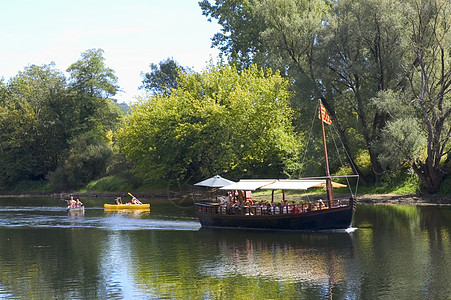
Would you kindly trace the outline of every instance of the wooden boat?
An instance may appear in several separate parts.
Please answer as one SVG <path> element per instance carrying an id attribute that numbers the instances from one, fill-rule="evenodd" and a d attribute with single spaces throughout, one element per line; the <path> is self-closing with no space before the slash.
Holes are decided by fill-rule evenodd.
<path id="1" fill-rule="evenodd" d="M 115 210 L 149 210 L 150 208 L 150 204 L 104 204 L 104 209 Z"/>
<path id="2" fill-rule="evenodd" d="M 340 185 L 332 182 L 332 178 L 341 177 L 358 177 L 357 175 L 345 176 L 330 176 L 324 127 L 324 123 L 330 123 L 330 118 L 319 100 L 319 116 L 322 121 L 322 127 L 326 177 L 307 178 L 295 180 L 277 180 L 273 179 L 251 180 L 241 180 L 236 183 L 222 187 L 221 190 L 242 191 L 239 204 L 235 203 L 234 206 L 219 203 L 203 202 L 195 204 L 196 213 L 202 226 L 209 228 L 246 229 L 261 230 L 316 230 L 345 229 L 351 226 L 356 207 L 356 201 L 352 192 L 350 198 L 344 199 L 334 199 L 332 187 Z M 327 192 L 327 203 L 320 202 L 320 207 L 316 208 L 312 203 L 297 210 L 280 207 L 277 210 L 275 205 L 263 207 L 251 204 L 246 205 L 246 192 L 257 190 L 272 190 L 274 196 L 274 190 L 303 190 L 315 187 L 324 187 Z"/>

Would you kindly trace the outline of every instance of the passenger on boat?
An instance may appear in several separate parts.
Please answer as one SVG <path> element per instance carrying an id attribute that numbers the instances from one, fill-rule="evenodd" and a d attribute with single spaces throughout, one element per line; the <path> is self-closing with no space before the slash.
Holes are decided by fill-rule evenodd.
<path id="1" fill-rule="evenodd" d="M 114 201 L 116 205 L 122 204 L 121 199 L 121 197 L 117 197 Z"/>
<path id="2" fill-rule="evenodd" d="M 286 201 L 282 201 L 281 205 L 282 207 L 282 213 L 287 214 L 288 212 L 288 202 Z"/>
<path id="3" fill-rule="evenodd" d="M 293 208 L 292 213 L 300 213 L 301 211 L 301 204 L 297 202 L 295 203 L 293 200 Z"/>
<path id="4" fill-rule="evenodd" d="M 78 198 L 76 201 L 75 207 L 79 208 L 83 206 L 83 204 Z"/>
<path id="5" fill-rule="evenodd" d="M 133 197 L 132 200 L 132 204 L 142 204 L 142 202 L 135 197 Z"/>
<path id="6" fill-rule="evenodd" d="M 68 202 L 69 209 L 70 208 L 75 208 L 76 206 L 76 202 L 73 197 L 71 194 L 70 199 Z"/>

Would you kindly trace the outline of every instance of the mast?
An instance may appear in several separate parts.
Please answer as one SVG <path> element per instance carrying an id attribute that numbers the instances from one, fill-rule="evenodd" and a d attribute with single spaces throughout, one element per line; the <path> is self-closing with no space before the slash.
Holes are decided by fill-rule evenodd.
<path id="1" fill-rule="evenodd" d="M 319 112 L 321 121 L 322 131 L 323 144 L 324 152 L 325 163 L 326 181 L 326 186 L 327 194 L 328 198 L 329 208 L 332 208 L 334 205 L 333 192 L 332 188 L 332 184 L 330 175 L 328 158 L 325 131 L 323 111 L 321 108 L 322 104 L 321 100 L 320 99 L 318 100 L 319 106 Z"/>

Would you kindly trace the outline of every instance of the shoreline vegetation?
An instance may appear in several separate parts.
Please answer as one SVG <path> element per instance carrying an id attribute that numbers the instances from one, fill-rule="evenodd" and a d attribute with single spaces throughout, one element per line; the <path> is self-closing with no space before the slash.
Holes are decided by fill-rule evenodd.
<path id="1" fill-rule="evenodd" d="M 451 195 L 429 195 L 407 194 L 384 193 L 380 194 L 357 194 L 357 203 L 366 204 L 387 204 L 410 205 L 451 205 Z M 54 192 L 43 190 L 31 190 L 29 191 L 0 191 L 0 198 L 13 197 L 34 197 L 39 196 L 46 197 L 57 197 L 62 199 L 69 198 L 71 194 L 85 198 L 105 198 L 121 196 L 126 196 L 128 192 L 80 192 L 76 191 L 70 192 Z M 135 197 L 146 199 L 162 199 L 171 200 L 168 196 L 168 191 L 164 189 L 154 189 L 154 190 L 134 192 Z M 292 195 L 288 194 L 287 193 L 286 198 L 288 200 L 301 197 L 301 199 L 305 200 L 319 198 L 325 194 Z M 252 197 L 259 202 L 261 199 L 265 199 L 269 196 L 267 195 L 256 193 Z M 339 198 L 341 194 L 337 193 L 335 197 Z"/>

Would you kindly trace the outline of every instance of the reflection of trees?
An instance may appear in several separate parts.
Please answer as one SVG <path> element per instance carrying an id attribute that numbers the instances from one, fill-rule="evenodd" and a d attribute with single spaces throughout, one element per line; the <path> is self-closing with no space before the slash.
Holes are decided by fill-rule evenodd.
<path id="1" fill-rule="evenodd" d="M 67 229 L 51 229 L 47 230 L 37 229 L 22 229 L 18 230 L 8 229 L 0 230 L 0 254 L 0 287 L 12 294 L 14 298 L 31 299 L 52 299 L 91 298 L 99 297 L 99 291 L 95 287 L 100 286 L 99 266 L 98 257 L 100 236 L 92 234 L 85 235 L 83 230 L 71 230 L 68 234 Z M 16 278 L 19 273 L 21 278 Z"/>
<path id="2" fill-rule="evenodd" d="M 344 280 L 347 276 L 342 264 L 352 253 L 352 243 L 348 233 L 293 234 L 215 231 L 202 230 L 198 232 L 168 232 L 134 233 L 131 242 L 133 249 L 138 249 L 132 261 L 135 272 L 135 285 L 143 290 L 154 291 L 159 297 L 190 298 L 202 298 L 207 296 L 213 298 L 294 298 L 310 292 L 316 297 L 328 292 L 331 278 L 337 282 Z M 307 288 L 316 285 L 325 287 L 311 290 Z M 182 243 L 174 243 L 174 241 L 185 241 Z M 149 237 L 143 239 L 144 234 Z"/>
<path id="3" fill-rule="evenodd" d="M 79 298 L 92 299 L 156 298 L 195 299 L 239 299 L 323 299 L 330 295 L 335 299 L 359 299 L 370 298 L 420 298 L 447 299 L 451 292 L 448 281 L 451 276 L 449 265 L 451 258 L 451 208 L 435 207 L 403 207 L 361 205 L 356 212 L 355 225 L 358 229 L 351 234 L 341 232 L 301 233 L 212 230 L 187 231 L 175 230 L 125 230 L 123 221 L 131 221 L 128 217 L 115 218 L 110 216 L 105 221 L 103 209 L 97 213 L 112 230 L 100 230 L 96 228 L 0 228 L 0 297 L 8 293 L 12 298 L 67 299 Z M 157 206 L 150 214 L 160 210 L 162 215 L 165 210 Z M 153 221 L 144 217 L 143 223 Z M 170 213 L 166 218 L 175 218 Z"/>
<path id="4" fill-rule="evenodd" d="M 407 233 L 418 227 L 420 220 L 419 207 L 407 205 L 359 205 L 357 212 L 354 218 L 354 224 L 358 227 L 366 227 L 366 224 L 372 224 L 373 228 L 379 230 L 400 231 L 404 231 Z"/>
<path id="5" fill-rule="evenodd" d="M 443 299 L 449 296 L 450 288 L 444 290 L 449 284 L 446 280 L 451 277 L 451 272 L 446 262 L 451 259 L 450 219 L 449 215 L 450 209 L 446 208 L 396 205 L 360 205 L 354 219 L 355 226 L 359 228 L 356 232 L 355 237 L 356 274 L 363 274 L 361 278 L 354 278 L 355 281 L 359 281 L 359 294 L 364 295 L 373 295 L 388 296 L 392 298 L 418 298 L 420 293 L 424 293 L 424 298 Z"/>
<path id="6" fill-rule="evenodd" d="M 440 290 L 443 285 L 449 284 L 447 279 L 451 278 L 451 269 L 449 260 L 451 256 L 451 207 L 446 208 L 433 206 L 435 207 L 421 208 L 422 215 L 421 222 L 421 227 L 427 230 L 427 238 L 429 249 L 426 259 L 430 262 L 425 269 L 425 273 L 430 275 L 425 278 L 423 284 L 423 288 L 431 298 L 439 299 L 446 295 L 444 291 Z M 451 295 L 451 289 L 450 287 L 448 297 Z"/>

